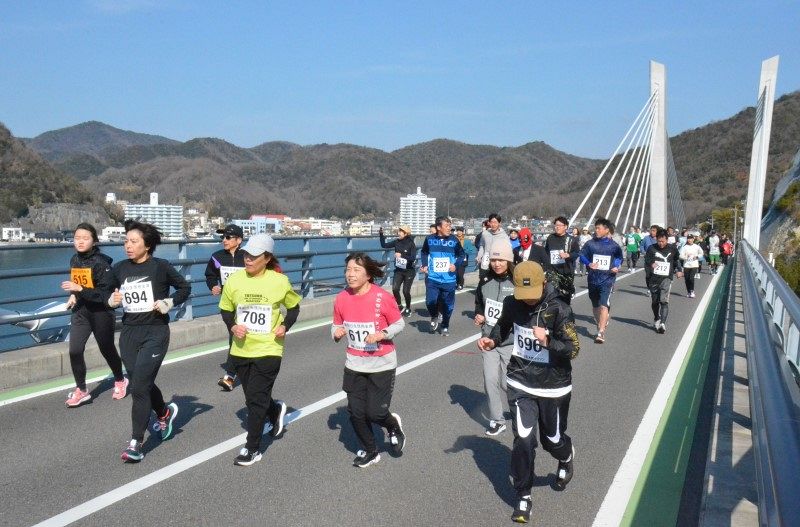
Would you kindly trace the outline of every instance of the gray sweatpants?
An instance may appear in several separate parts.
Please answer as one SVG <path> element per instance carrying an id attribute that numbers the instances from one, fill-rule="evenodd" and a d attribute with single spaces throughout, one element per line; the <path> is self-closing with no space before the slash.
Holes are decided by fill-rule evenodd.
<path id="1" fill-rule="evenodd" d="M 507 368 L 514 345 L 498 346 L 493 350 L 482 353 L 485 388 L 488 400 L 489 414 L 489 419 L 496 421 L 504 421 L 503 416 L 503 400 L 507 400 L 506 391 L 506 382 Z"/>

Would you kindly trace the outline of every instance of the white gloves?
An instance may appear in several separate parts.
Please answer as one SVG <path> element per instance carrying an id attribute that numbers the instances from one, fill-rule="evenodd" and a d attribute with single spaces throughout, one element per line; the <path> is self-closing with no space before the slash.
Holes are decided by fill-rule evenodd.
<path id="1" fill-rule="evenodd" d="M 173 307 L 174 303 L 172 298 L 164 298 L 166 299 L 159 300 L 155 302 L 155 306 L 156 310 L 163 314 L 167 314 L 170 310 Z"/>

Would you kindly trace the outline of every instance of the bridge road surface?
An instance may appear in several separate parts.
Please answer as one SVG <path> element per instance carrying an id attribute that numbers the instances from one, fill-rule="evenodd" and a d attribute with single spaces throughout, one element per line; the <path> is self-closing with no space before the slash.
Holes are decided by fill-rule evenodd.
<path id="1" fill-rule="evenodd" d="M 487 437 L 481 359 L 474 342 L 478 332 L 472 323 L 473 293 L 458 294 L 449 338 L 429 334 L 427 313 L 420 302 L 396 341 L 401 366 L 449 346 L 459 348 L 398 375 L 391 409 L 401 415 L 409 439 L 401 458 L 382 451 L 379 464 L 361 470 L 350 465 L 358 446 L 348 420 L 344 398 L 290 423 L 283 438 L 267 441 L 263 460 L 248 468 L 233 466 L 233 459 L 243 442 L 244 399 L 241 386 L 226 394 L 215 385 L 225 358 L 224 350 L 163 366 L 157 380 L 166 398 L 180 404 L 175 437 L 165 442 L 146 436 L 144 461 L 136 465 L 123 464 L 119 457 L 129 438 L 131 399 L 112 401 L 109 381 L 93 388 L 94 402 L 73 410 L 63 407 L 64 391 L 0 406 L 0 526 L 64 525 L 62 512 L 70 510 L 76 525 L 326 525 L 495 525 L 509 523 L 515 497 L 507 476 L 513 435 L 509 421 L 507 431 L 495 438 Z M 652 317 L 642 272 L 622 273 L 612 300 L 612 320 L 604 346 L 592 343 L 591 305 L 585 292 L 585 278 L 576 278 L 580 295 L 573 301 L 582 347 L 574 366 L 573 392 L 568 431 L 576 446 L 575 477 L 564 492 L 551 489 L 557 461 L 538 448 L 531 525 L 591 525 L 649 402 L 711 278 L 707 273 L 697 284 L 698 299 L 687 299 L 682 279 L 674 282 L 667 335 L 658 335 L 648 327 Z M 327 325 L 290 334 L 273 397 L 286 400 L 290 413 L 340 392 L 345 349 L 331 341 Z M 183 466 L 187 458 L 202 452 L 204 461 Z M 101 507 L 91 510 L 89 501 L 103 495 Z M 220 451 L 205 455 L 209 448 L 229 441 Z M 140 491 L 128 492 L 132 481 Z"/>

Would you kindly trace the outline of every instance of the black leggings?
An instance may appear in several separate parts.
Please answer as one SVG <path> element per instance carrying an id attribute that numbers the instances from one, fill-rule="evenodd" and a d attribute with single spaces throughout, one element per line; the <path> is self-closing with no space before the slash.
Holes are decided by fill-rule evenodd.
<path id="1" fill-rule="evenodd" d="M 166 408 L 162 393 L 154 382 L 169 345 L 170 333 L 168 325 L 144 325 L 142 326 L 123 326 L 120 338 L 120 348 L 123 362 L 130 377 L 130 390 L 132 394 L 132 439 L 142 442 L 149 419 L 151 408 L 159 417 L 164 415 Z"/>
<path id="2" fill-rule="evenodd" d="M 277 416 L 280 408 L 272 397 L 272 390 L 281 366 L 281 357 L 273 356 L 252 359 L 230 356 L 231 361 L 242 384 L 247 410 L 247 433 L 246 448 L 251 452 L 259 450 L 264 427 L 268 417 L 273 421 Z"/>
<path id="3" fill-rule="evenodd" d="M 688 294 L 694 292 L 695 284 L 695 277 L 699 269 L 697 268 L 684 268 L 684 279 L 687 291 Z"/>
<path id="4" fill-rule="evenodd" d="M 347 393 L 348 407 L 351 423 L 360 442 L 368 453 L 378 452 L 371 424 L 375 423 L 391 432 L 396 429 L 398 425 L 397 421 L 389 411 L 394 385 L 396 370 L 391 370 L 373 373 L 358 372 L 345 368 L 343 382 L 343 390 Z"/>
<path id="5" fill-rule="evenodd" d="M 84 357 L 85 347 L 89 337 L 93 332 L 100 351 L 113 373 L 115 380 L 119 381 L 123 380 L 122 364 L 114 340 L 115 317 L 113 310 L 105 310 L 91 311 L 83 305 L 71 314 L 69 353 L 71 367 L 77 388 L 86 391 L 86 377 L 87 369 Z"/>
<path id="6" fill-rule="evenodd" d="M 411 307 L 411 289 L 415 276 L 415 269 L 408 269 L 406 270 L 396 270 L 393 277 L 392 291 L 398 306 L 402 308 L 400 293 L 400 288 L 402 287 L 406 307 L 410 309 Z"/>

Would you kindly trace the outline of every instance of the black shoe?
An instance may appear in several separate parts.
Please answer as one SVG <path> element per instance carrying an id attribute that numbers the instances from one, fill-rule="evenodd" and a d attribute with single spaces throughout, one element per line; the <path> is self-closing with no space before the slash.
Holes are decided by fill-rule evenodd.
<path id="1" fill-rule="evenodd" d="M 406 307 L 402 312 L 402 315 L 406 317 L 407 317 L 411 316 L 412 312 L 410 307 Z"/>
<path id="2" fill-rule="evenodd" d="M 439 322 L 438 317 L 433 317 L 430 322 L 430 325 L 431 333 L 435 333 L 437 330 L 439 326 Z"/>
<path id="3" fill-rule="evenodd" d="M 249 451 L 245 446 L 240 451 L 238 456 L 234 459 L 234 464 L 240 466 L 249 466 L 255 463 L 261 459 L 262 455 L 257 449 L 253 451 Z"/>
<path id="4" fill-rule="evenodd" d="M 490 423 L 485 432 L 486 435 L 491 436 L 495 436 L 501 433 L 506 430 L 506 425 L 501 421 L 497 421 L 491 420 Z"/>
<path id="5" fill-rule="evenodd" d="M 278 438 L 283 434 L 285 428 L 284 425 L 284 418 L 287 410 L 287 406 L 285 402 L 280 400 L 275 400 L 275 404 L 278 405 L 279 409 L 276 416 L 273 416 L 270 420 L 272 427 L 269 434 L 273 437 Z"/>
<path id="6" fill-rule="evenodd" d="M 663 334 L 666 332 L 666 327 L 664 323 L 662 321 L 658 329 L 658 333 Z"/>
<path id="7" fill-rule="evenodd" d="M 378 463 L 380 460 L 380 456 L 377 452 L 369 453 L 363 450 L 359 450 L 353 462 L 353 466 L 360 468 L 365 468 L 371 465 Z"/>
<path id="8" fill-rule="evenodd" d="M 526 496 L 521 498 L 520 497 L 518 504 L 514 510 L 512 517 L 512 521 L 519 523 L 528 523 L 530 519 L 530 514 L 532 505 L 532 501 L 530 496 Z"/>
<path id="9" fill-rule="evenodd" d="M 559 461 L 556 476 L 557 477 L 555 485 L 557 489 L 562 490 L 564 489 L 573 477 L 573 463 L 575 455 L 575 449 L 573 445 L 571 454 L 567 461 Z"/>
<path id="10" fill-rule="evenodd" d="M 397 428 L 390 432 L 389 437 L 391 443 L 395 454 L 401 454 L 406 442 L 406 437 L 403 430 L 402 426 L 402 422 L 400 416 L 395 413 L 390 414 L 395 418 L 397 422 Z"/>
<path id="11" fill-rule="evenodd" d="M 441 331 L 441 335 L 444 337 L 448 337 L 449 335 L 449 329 L 447 328 L 442 328 Z"/>

